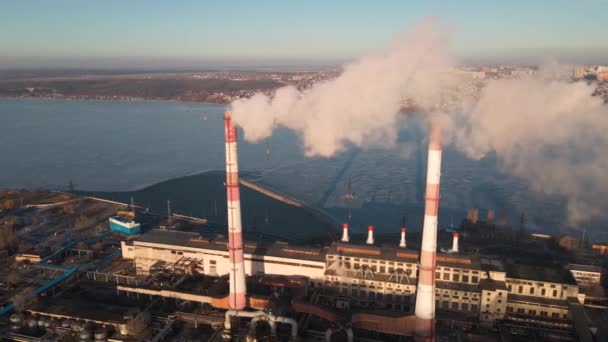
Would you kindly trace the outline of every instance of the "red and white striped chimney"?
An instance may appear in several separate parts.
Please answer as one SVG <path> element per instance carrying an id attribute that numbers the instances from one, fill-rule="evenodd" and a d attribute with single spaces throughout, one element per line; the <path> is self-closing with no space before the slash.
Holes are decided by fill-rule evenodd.
<path id="1" fill-rule="evenodd" d="M 349 242 L 348 224 L 349 223 L 344 223 L 343 226 L 343 233 L 341 241 L 344 242 Z"/>
<path id="2" fill-rule="evenodd" d="M 454 232 L 453 235 L 453 244 L 451 252 L 458 253 L 459 249 L 459 234 L 458 232 Z"/>
<path id="3" fill-rule="evenodd" d="M 440 192 L 441 154 L 442 154 L 440 130 L 437 124 L 431 123 L 429 130 L 429 141 L 427 163 L 426 194 L 425 201 L 425 212 L 422 239 L 419 276 L 417 289 L 415 310 L 416 320 L 415 337 L 417 341 L 435 341 L 435 279 L 436 257 L 437 231 L 438 212 Z"/>
<path id="4" fill-rule="evenodd" d="M 229 303 L 230 309 L 237 310 L 243 310 L 246 305 L 246 284 L 243 251 L 242 224 L 241 213 L 239 183 L 237 146 L 237 131 L 231 119 L 229 112 L 225 112 L 224 120 L 225 130 L 226 166 L 227 215 L 228 219 L 228 223 L 229 241 L 228 245 L 230 265 L 230 286 Z"/>
<path id="5" fill-rule="evenodd" d="M 406 241 L 406 231 L 407 231 L 405 227 L 402 227 L 401 230 L 401 237 L 399 245 L 399 247 L 404 248 L 408 247 L 407 246 Z"/>
<path id="6" fill-rule="evenodd" d="M 373 225 L 369 225 L 368 228 L 368 235 L 366 243 L 369 245 L 373 245 L 374 243 L 374 239 L 373 232 L 374 228 Z"/>

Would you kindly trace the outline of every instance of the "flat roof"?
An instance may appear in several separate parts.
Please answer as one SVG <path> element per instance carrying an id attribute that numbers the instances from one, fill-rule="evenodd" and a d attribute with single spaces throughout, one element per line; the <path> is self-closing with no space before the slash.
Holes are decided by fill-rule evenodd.
<path id="1" fill-rule="evenodd" d="M 132 241 L 155 244 L 215 250 L 220 251 L 227 251 L 228 239 L 221 235 L 214 235 L 210 234 L 208 238 L 197 233 L 168 230 L 160 230 L 156 229 L 145 233 L 139 237 L 136 238 Z M 324 262 L 325 260 L 325 252 L 323 248 L 315 247 L 305 247 L 290 245 L 284 242 L 244 241 L 244 252 L 256 256 L 270 256 L 286 258 L 294 258 L 306 260 Z"/>
<path id="2" fill-rule="evenodd" d="M 507 290 L 506 282 L 504 281 L 498 281 L 491 279 L 481 279 L 479 283 L 480 288 L 484 290 L 494 291 L 495 290 Z"/>
<path id="3" fill-rule="evenodd" d="M 599 266 L 592 265 L 574 264 L 568 264 L 567 266 L 569 270 L 579 271 L 590 272 L 601 273 L 603 269 Z"/>
<path id="4" fill-rule="evenodd" d="M 471 292 L 479 293 L 480 291 L 479 286 L 476 284 L 470 284 L 454 282 L 438 281 L 436 281 L 436 288 L 442 290 L 451 290 Z"/>
<path id="5" fill-rule="evenodd" d="M 519 264 L 512 262 L 505 263 L 506 274 L 507 278 L 513 278 L 531 281 L 551 282 L 553 283 L 575 285 L 577 284 L 571 273 L 566 269 L 558 265 L 552 264 L 541 265 Z"/>
<path id="6" fill-rule="evenodd" d="M 327 253 L 329 254 L 372 259 L 379 259 L 397 262 L 418 262 L 419 258 L 419 251 L 406 248 L 400 248 L 393 245 L 383 244 L 385 245 L 376 245 L 356 244 L 340 242 L 335 242 L 329 248 Z M 480 270 L 480 265 L 478 259 L 470 256 L 453 253 L 437 253 L 436 261 L 438 266 Z"/>
<path id="7" fill-rule="evenodd" d="M 568 306 L 568 301 L 566 300 L 542 297 L 531 296 L 514 294 L 510 293 L 507 298 L 507 301 L 510 302 L 516 301 L 518 302 L 533 303 L 547 305 L 557 306 L 564 307 Z"/>

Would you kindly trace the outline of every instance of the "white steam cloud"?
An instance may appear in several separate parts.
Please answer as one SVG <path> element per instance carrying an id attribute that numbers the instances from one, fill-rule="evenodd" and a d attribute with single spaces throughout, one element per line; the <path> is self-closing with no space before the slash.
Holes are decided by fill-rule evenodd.
<path id="1" fill-rule="evenodd" d="M 569 82 L 545 78 L 543 72 L 538 77 L 515 80 L 497 80 L 489 82 L 481 92 L 479 100 L 473 107 L 457 116 L 452 117 L 454 125 L 452 129 L 456 146 L 472 158 L 479 158 L 494 152 L 503 168 L 515 175 L 527 179 L 532 189 L 554 195 L 566 196 L 569 222 L 576 223 L 600 215 L 606 204 L 608 192 L 608 109 L 600 97 L 591 97 L 595 87 L 582 82 Z"/>
<path id="2" fill-rule="evenodd" d="M 267 138 L 277 126 L 295 130 L 302 140 L 306 155 L 328 157 L 343 150 L 348 144 L 364 147 L 377 146 L 395 146 L 401 121 L 411 119 L 399 114 L 406 100 L 411 99 L 425 112 L 441 119 L 445 143 L 452 144 L 471 158 L 480 158 L 494 152 L 504 170 L 527 180 L 534 190 L 565 197 L 568 201 L 568 217 L 573 224 L 598 216 L 607 208 L 604 200 L 608 194 L 608 109 L 599 97 L 592 97 L 593 87 L 584 83 L 556 78 L 554 70 L 542 71 L 536 77 L 488 81 L 477 95 L 468 94 L 451 67 L 453 63 L 447 51 L 448 32 L 430 19 L 412 31 L 400 35 L 384 50 L 346 66 L 343 73 L 334 80 L 318 83 L 303 91 L 290 86 L 279 89 L 273 98 L 260 94 L 233 102 L 230 107 L 234 119 L 244 130 L 246 140 L 255 141 Z"/>
<path id="3" fill-rule="evenodd" d="M 295 130 L 301 137 L 307 155 L 328 157 L 344 149 L 347 142 L 359 146 L 393 146 L 397 138 L 398 113 L 404 99 L 411 98 L 421 105 L 430 106 L 439 100 L 438 86 L 451 62 L 446 51 L 447 37 L 446 31 L 435 29 L 434 22 L 429 20 L 413 31 L 398 35 L 387 49 L 363 58 L 347 66 L 342 74 L 334 80 L 314 84 L 310 89 L 299 91 L 292 85 L 279 89 L 273 98 L 260 94 L 233 102 L 230 107 L 234 119 L 244 130 L 246 140 L 255 141 L 268 137 L 276 127 L 285 127 Z"/>

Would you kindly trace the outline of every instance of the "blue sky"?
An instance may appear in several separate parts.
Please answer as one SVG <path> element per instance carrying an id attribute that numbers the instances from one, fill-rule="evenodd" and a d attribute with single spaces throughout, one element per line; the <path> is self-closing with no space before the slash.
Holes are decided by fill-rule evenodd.
<path id="1" fill-rule="evenodd" d="M 450 46 L 455 54 L 466 61 L 497 61 L 536 62 L 549 56 L 568 61 L 595 62 L 608 61 L 608 0 L 496 1 L 463 0 L 459 1 L 291 1 L 235 1 L 168 1 L 111 0 L 97 1 L 73 0 L 4 0 L 0 6 L 0 67 L 29 66 L 172 66 L 193 66 L 220 61 L 251 62 L 319 63 L 348 60 L 385 44 L 394 33 L 411 28 L 427 16 L 434 15 L 456 30 Z"/>

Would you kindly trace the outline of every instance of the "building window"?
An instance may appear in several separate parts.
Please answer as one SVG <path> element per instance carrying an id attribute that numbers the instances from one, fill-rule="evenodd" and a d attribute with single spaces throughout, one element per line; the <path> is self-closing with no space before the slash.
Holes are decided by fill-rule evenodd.
<path id="1" fill-rule="evenodd" d="M 456 282 L 460 281 L 459 280 L 459 274 L 454 273 L 452 276 L 452 280 Z"/>
<path id="2" fill-rule="evenodd" d="M 548 313 L 545 311 L 540 311 L 540 316 L 545 317 L 547 317 Z"/>
<path id="3" fill-rule="evenodd" d="M 541 295 L 544 296 L 546 295 L 546 290 L 544 287 L 541 291 Z"/>
<path id="4" fill-rule="evenodd" d="M 529 293 L 532 295 L 534 294 L 534 289 L 535 291 L 534 287 L 530 287 Z"/>
<path id="5" fill-rule="evenodd" d="M 461 306 L 461 310 L 464 311 L 468 311 L 468 304 L 466 303 L 462 303 Z"/>
<path id="6" fill-rule="evenodd" d="M 512 285 L 509 284 L 508 287 L 508 291 L 511 292 L 512 290 Z"/>
<path id="7" fill-rule="evenodd" d="M 523 293 L 523 286 L 520 285 L 518 288 L 518 292 L 519 294 Z"/>
<path id="8" fill-rule="evenodd" d="M 469 276 L 467 275 L 463 275 L 462 278 L 462 282 L 467 283 L 469 282 Z"/>
<path id="9" fill-rule="evenodd" d="M 452 309 L 454 310 L 458 310 L 458 302 L 452 302 Z"/>
<path id="10" fill-rule="evenodd" d="M 559 318 L 559 314 L 557 313 L 552 313 L 551 316 L 552 318 L 557 319 Z"/>
<path id="11" fill-rule="evenodd" d="M 449 309 L 449 302 L 447 301 L 443 301 L 442 306 L 443 309 Z"/>
<path id="12" fill-rule="evenodd" d="M 449 273 L 444 273 L 443 276 L 443 280 L 449 280 Z"/>
<path id="13" fill-rule="evenodd" d="M 441 279 L 441 275 L 440 272 L 436 272 L 435 275 L 435 279 Z"/>
<path id="14" fill-rule="evenodd" d="M 508 313 L 512 313 L 513 312 L 513 308 L 511 307 L 507 307 L 506 310 Z"/>
<path id="15" fill-rule="evenodd" d="M 517 311 L 517 313 L 523 314 L 524 313 L 524 309 L 522 308 L 518 308 Z"/>
<path id="16" fill-rule="evenodd" d="M 553 297 L 557 297 L 557 292 L 558 294 L 557 290 L 553 290 Z"/>
<path id="17" fill-rule="evenodd" d="M 529 310 L 529 314 L 532 315 L 536 315 L 536 310 Z"/>
<path id="18" fill-rule="evenodd" d="M 210 260 L 210 272 L 211 274 L 215 274 L 217 273 L 216 262 L 215 260 Z"/>
<path id="19" fill-rule="evenodd" d="M 472 276 L 472 283 L 474 283 L 474 284 L 479 282 L 478 277 L 479 276 Z"/>

